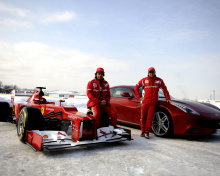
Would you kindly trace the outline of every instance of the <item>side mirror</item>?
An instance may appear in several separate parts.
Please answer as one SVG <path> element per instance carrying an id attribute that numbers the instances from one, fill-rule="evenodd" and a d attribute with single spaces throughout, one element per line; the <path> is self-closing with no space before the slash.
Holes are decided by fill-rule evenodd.
<path id="1" fill-rule="evenodd" d="M 60 104 L 61 107 L 61 103 L 66 101 L 64 100 L 59 100 Z"/>
<path id="2" fill-rule="evenodd" d="M 126 97 L 130 98 L 131 97 L 129 93 L 125 92 L 121 94 L 123 96 L 121 97 Z"/>

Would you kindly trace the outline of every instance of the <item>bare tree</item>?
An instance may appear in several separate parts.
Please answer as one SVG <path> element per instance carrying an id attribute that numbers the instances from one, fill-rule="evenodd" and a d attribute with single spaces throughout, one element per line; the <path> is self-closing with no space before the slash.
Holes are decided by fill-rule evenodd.
<path id="1" fill-rule="evenodd" d="M 13 90 L 16 90 L 21 89 L 16 85 L 3 85 L 2 81 L 0 81 L 0 92 L 3 93 L 10 93 L 12 89 Z"/>

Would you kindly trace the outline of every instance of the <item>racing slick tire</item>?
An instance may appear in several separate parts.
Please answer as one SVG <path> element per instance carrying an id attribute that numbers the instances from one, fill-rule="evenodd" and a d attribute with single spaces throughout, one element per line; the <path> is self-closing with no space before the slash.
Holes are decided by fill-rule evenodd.
<path id="1" fill-rule="evenodd" d="M 25 143 L 26 135 L 26 131 L 29 130 L 43 130 L 44 128 L 44 120 L 41 112 L 40 109 L 33 107 L 24 107 L 21 111 L 18 119 L 17 126 L 17 133 L 18 137 L 21 142 Z"/>
<path id="2" fill-rule="evenodd" d="M 0 102 L 0 121 L 5 122 L 7 122 L 9 118 L 10 112 L 10 107 L 8 102 Z"/>
<path id="3" fill-rule="evenodd" d="M 155 135 L 159 137 L 168 137 L 173 135 L 173 124 L 172 119 L 169 113 L 164 110 L 157 110 L 154 114 L 152 125 L 152 130 Z"/>

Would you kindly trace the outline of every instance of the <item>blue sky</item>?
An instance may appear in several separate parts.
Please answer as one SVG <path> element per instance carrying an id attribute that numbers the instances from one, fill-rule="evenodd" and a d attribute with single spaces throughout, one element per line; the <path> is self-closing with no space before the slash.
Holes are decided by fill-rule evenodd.
<path id="1" fill-rule="evenodd" d="M 215 89 L 215 98 L 220 100 L 220 84 L 219 80 L 220 72 L 220 1 L 216 0 L 178 0 L 135 0 L 98 0 L 94 1 L 88 0 L 65 0 L 61 1 L 43 0 L 36 1 L 20 0 L 12 0 L 4 1 L 0 0 L 0 80 L 5 84 L 15 84 L 22 88 L 33 88 L 37 86 L 45 86 L 50 89 L 86 91 L 87 82 L 92 79 L 97 67 L 104 67 L 106 74 L 105 78 L 112 86 L 125 84 L 134 85 L 142 78 L 147 76 L 147 69 L 152 66 L 156 69 L 158 77 L 163 79 L 171 95 L 177 98 L 202 99 L 209 99 Z"/>

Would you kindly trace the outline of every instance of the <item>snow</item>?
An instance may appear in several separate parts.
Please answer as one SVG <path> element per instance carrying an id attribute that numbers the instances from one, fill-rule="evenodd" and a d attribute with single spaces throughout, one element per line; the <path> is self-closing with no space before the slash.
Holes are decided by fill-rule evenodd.
<path id="1" fill-rule="evenodd" d="M 45 96 L 46 100 L 52 102 L 56 102 L 54 103 L 58 105 L 60 104 L 59 100 L 63 100 L 66 101 L 62 103 L 63 105 L 70 106 L 75 106 L 78 110 L 80 112 L 86 113 L 87 111 L 87 105 L 88 97 L 86 96 L 76 96 L 73 98 L 68 98 L 52 97 Z M 11 99 L 11 95 L 9 94 L 0 94 L 0 102 L 8 102 L 10 105 Z M 18 103 L 25 103 L 29 97 L 21 96 L 15 96 L 15 104 Z"/>

